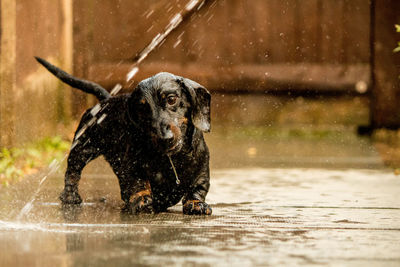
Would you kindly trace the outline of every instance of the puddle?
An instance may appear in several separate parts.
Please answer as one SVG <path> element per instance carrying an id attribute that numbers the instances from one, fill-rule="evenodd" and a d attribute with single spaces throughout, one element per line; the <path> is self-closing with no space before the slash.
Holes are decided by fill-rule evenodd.
<path id="1" fill-rule="evenodd" d="M 400 186 L 400 180 L 388 171 L 376 170 L 280 169 L 251 168 L 239 169 L 212 170 L 212 186 L 208 198 L 214 212 L 210 217 L 182 215 L 180 204 L 164 213 L 133 216 L 122 215 L 116 178 L 111 174 L 104 174 L 97 177 L 89 170 L 105 163 L 100 160 L 96 162 L 84 173 L 80 189 L 84 199 L 99 200 L 86 202 L 80 207 L 64 210 L 56 200 L 62 185 L 62 172 L 49 177 L 33 204 L 31 211 L 18 222 L 8 214 L 14 214 L 15 219 L 21 210 L 18 206 L 7 205 L 23 194 L 29 199 L 36 189 L 31 187 L 15 191 L 6 199 L 1 199 L 0 238 L 0 248 L 3 252 L 0 256 L 0 262 L 6 266 L 23 266 L 36 261 L 40 266 L 75 265 L 91 265 L 116 264 L 120 266 L 139 265 L 180 265 L 189 263 L 195 265 L 219 265 L 229 263 L 233 265 L 277 265 L 276 258 L 286 265 L 300 264 L 305 259 L 321 263 L 334 261 L 342 256 L 347 247 L 359 247 L 351 254 L 368 259 L 377 259 L 374 255 L 366 253 L 372 249 L 386 248 L 386 244 L 391 244 L 389 249 L 382 251 L 378 259 L 394 257 L 400 249 L 400 245 L 392 240 L 400 238 L 400 206 L 397 198 Z M 324 251 L 332 249 L 331 255 L 324 255 Z M 356 197 L 358 201 L 342 202 Z M 26 261 L 18 259 L 22 252 Z M 100 201 L 106 195 L 106 201 Z M 335 247 L 342 242 L 342 247 Z"/>

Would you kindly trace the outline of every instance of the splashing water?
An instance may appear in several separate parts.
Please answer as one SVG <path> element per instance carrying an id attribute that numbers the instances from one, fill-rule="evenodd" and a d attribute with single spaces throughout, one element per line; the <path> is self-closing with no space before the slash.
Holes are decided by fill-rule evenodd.
<path id="1" fill-rule="evenodd" d="M 48 172 L 40 181 L 37 189 L 33 195 L 30 201 L 24 206 L 20 212 L 17 217 L 17 220 L 20 221 L 23 217 L 24 216 L 30 212 L 33 207 L 33 203 L 37 196 L 40 191 L 42 185 L 50 175 L 54 174 L 59 168 L 61 164 L 65 159 L 67 157 L 67 153 L 61 161 L 58 161 L 55 159 L 50 163 Z"/>
<path id="2" fill-rule="evenodd" d="M 163 32 L 157 34 L 152 40 L 139 54 L 136 61 L 132 66 L 126 77 L 126 83 L 132 82 L 134 77 L 139 71 L 139 65 L 154 49 L 162 45 L 169 34 L 180 25 L 183 20 L 191 15 L 194 11 L 202 9 L 201 8 L 207 0 L 190 0 L 183 9 L 174 16 L 172 18 L 169 23 L 165 28 Z M 67 153 L 59 163 L 56 159 L 50 164 L 48 173 L 41 179 L 37 189 L 29 202 L 25 205 L 17 216 L 17 220 L 19 221 L 32 210 L 34 201 L 39 193 L 42 185 L 50 175 L 56 172 L 64 161 L 68 155 Z M 104 113 L 100 115 L 101 111 L 104 110 L 105 106 L 101 107 L 100 102 L 92 108 L 90 113 L 93 117 L 84 125 L 76 135 L 70 149 L 71 150 L 81 141 L 79 140 L 88 128 L 96 123 L 99 124 L 108 116 Z M 120 84 L 116 84 L 110 93 L 111 97 L 117 94 L 124 87 Z M 180 182 L 174 166 L 170 157 L 169 158 L 176 177 L 177 184 L 181 183 Z M 174 46 L 174 49 L 181 41 L 181 34 Z M 154 12 L 150 11 L 148 17 Z"/>

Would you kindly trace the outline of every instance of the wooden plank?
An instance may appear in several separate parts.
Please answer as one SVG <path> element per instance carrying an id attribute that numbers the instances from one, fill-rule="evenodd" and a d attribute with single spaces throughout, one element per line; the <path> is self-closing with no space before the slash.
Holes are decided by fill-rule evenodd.
<path id="1" fill-rule="evenodd" d="M 343 14 L 344 0 L 339 0 L 335 1 L 322 1 L 321 28 L 321 38 L 320 42 L 321 48 L 321 55 L 320 62 L 329 63 L 333 63 L 338 64 L 343 63 L 342 39 L 343 37 Z"/>
<path id="2" fill-rule="evenodd" d="M 344 28 L 343 35 L 342 44 L 343 56 L 344 60 L 350 64 L 353 63 L 364 63 L 369 62 L 369 49 L 369 34 L 370 16 L 369 12 L 370 8 L 369 1 L 367 0 L 348 0 L 344 2 L 343 27 Z"/>
<path id="3" fill-rule="evenodd" d="M 62 0 L 61 4 L 62 18 L 62 33 L 60 34 L 61 42 L 60 54 L 61 58 L 61 63 L 62 69 L 70 73 L 74 72 L 73 71 L 73 0 Z M 70 121 L 72 114 L 72 91 L 70 87 L 64 84 L 59 87 L 58 93 L 59 97 L 58 103 L 59 109 L 59 119 L 67 123 Z"/>
<path id="4" fill-rule="evenodd" d="M 231 40 L 230 42 L 231 35 L 231 31 L 233 27 L 230 20 L 226 20 L 230 17 L 228 6 L 231 0 L 217 0 L 216 3 L 217 4 L 212 11 L 214 15 L 212 21 L 212 25 L 208 28 L 208 32 L 212 30 L 216 32 L 215 36 L 216 40 L 217 60 L 217 64 L 222 68 L 229 68 L 229 66 L 233 64 L 231 58 L 234 56 L 231 50 Z M 207 52 L 211 54 L 211 51 Z"/>
<path id="5" fill-rule="evenodd" d="M 269 52 L 270 63 L 277 63 L 284 62 L 286 53 L 285 49 L 284 34 L 282 28 L 282 21 L 283 21 L 282 17 L 284 16 L 282 8 L 282 1 L 278 0 L 270 0 L 269 3 L 269 11 L 268 9 L 271 24 L 270 27 L 270 31 L 269 35 L 270 37 L 270 41 L 269 46 L 270 54 Z"/>
<path id="6" fill-rule="evenodd" d="M 242 34 L 243 34 L 242 21 L 245 16 L 245 12 L 243 6 L 243 1 L 239 0 L 235 0 L 228 3 L 227 6 L 230 16 L 228 16 L 228 22 L 229 27 L 227 32 L 225 33 L 228 38 L 230 45 L 231 56 L 230 61 L 232 65 L 240 64 L 244 62 L 243 54 L 242 52 L 244 43 L 243 42 Z"/>
<path id="7" fill-rule="evenodd" d="M 391 0 L 385 1 L 374 1 L 375 5 L 374 11 L 373 28 L 373 73 L 374 87 L 372 91 L 371 112 L 371 123 L 372 127 L 377 128 L 383 127 L 396 128 L 400 128 L 400 111 L 399 107 L 400 99 L 400 81 L 399 77 L 400 71 L 400 53 L 393 54 L 393 50 L 399 38 L 399 34 L 395 34 L 394 24 L 399 23 L 400 19 L 400 1 Z"/>
<path id="8" fill-rule="evenodd" d="M 254 48 L 256 48 L 255 44 L 256 40 L 256 30 L 255 28 L 257 24 L 254 14 L 254 8 L 256 7 L 252 1 L 241 0 L 240 6 L 236 7 L 236 12 L 240 11 L 239 12 L 238 16 L 240 16 L 240 23 L 234 26 L 235 28 L 239 28 L 240 32 L 241 43 L 240 52 L 242 60 L 241 64 L 248 64 L 257 60 L 257 55 L 258 51 Z"/>
<path id="9" fill-rule="evenodd" d="M 296 62 L 318 62 L 320 55 L 320 31 L 321 27 L 320 22 L 320 6 L 321 0 L 297 0 L 296 17 L 296 24 L 294 27 L 296 31 L 296 41 L 299 48 L 296 47 Z"/>
<path id="10" fill-rule="evenodd" d="M 367 64 L 351 65 L 350 66 L 333 64 L 328 65 L 312 64 L 306 64 L 304 63 L 295 65 L 279 64 L 270 64 L 262 65 L 248 64 L 236 65 L 229 68 L 212 67 L 203 65 L 196 63 L 181 65 L 167 62 L 153 62 L 142 65 L 135 79 L 138 81 L 153 75 L 161 71 L 167 71 L 175 74 L 194 79 L 208 88 L 214 91 L 239 90 L 259 92 L 270 91 L 278 91 L 298 90 L 304 92 L 316 90 L 321 90 L 321 92 L 351 92 L 356 93 L 356 83 L 361 80 L 365 81 L 366 86 L 368 87 L 369 75 L 369 67 Z M 89 72 L 89 79 L 99 83 L 108 88 L 112 88 L 116 84 L 124 80 L 126 74 L 130 69 L 130 64 L 121 64 L 117 66 L 113 64 L 98 64 L 90 66 Z"/>
<path id="11" fill-rule="evenodd" d="M 0 147 L 5 147 L 13 145 L 15 137 L 15 113 L 14 106 L 16 87 L 16 21 L 17 17 L 16 2 L 13 0 L 2 0 L 0 9 L 1 15 L 1 25 L 0 62 L 0 142 Z"/>
<path id="12" fill-rule="evenodd" d="M 297 8 L 297 0 L 283 1 L 275 1 L 271 1 L 269 8 L 269 14 L 271 21 L 270 35 L 271 39 L 269 44 L 272 63 L 280 63 L 285 62 L 289 63 L 295 61 L 296 55 L 296 48 L 298 45 L 298 41 L 296 38 L 296 29 L 295 25 Z"/>
<path id="13" fill-rule="evenodd" d="M 74 35 L 73 42 L 74 51 L 73 58 L 73 74 L 78 77 L 84 78 L 88 76 L 88 67 L 91 63 L 91 55 L 93 48 L 90 41 L 90 34 L 98 34 L 91 31 L 92 18 L 90 17 L 93 13 L 93 0 L 89 0 L 87 1 L 73 1 L 73 12 L 74 16 L 73 35 Z M 88 95 L 78 90 L 72 90 L 72 116 L 75 118 L 79 118 L 86 106 L 88 101 Z"/>
<path id="14" fill-rule="evenodd" d="M 288 0 L 283 2 L 282 7 L 283 5 L 283 12 L 281 20 L 282 34 L 283 32 L 282 38 L 284 42 L 284 47 L 279 48 L 285 51 L 285 63 L 292 63 L 302 61 L 298 55 L 299 48 L 299 40 L 296 32 L 300 29 L 296 25 L 296 19 L 298 15 L 298 5 L 297 7 L 298 1 L 296 0 Z"/>
<path id="15" fill-rule="evenodd" d="M 253 62 L 259 64 L 267 64 L 270 60 L 269 55 L 271 52 L 269 47 L 271 42 L 270 40 L 271 24 L 270 17 L 268 12 L 270 3 L 269 1 L 259 0 L 254 0 L 255 4 L 251 6 L 251 11 L 253 15 L 254 19 L 254 25 L 252 25 L 252 30 L 255 29 L 255 33 L 253 38 L 255 43 L 254 49 L 256 53 L 255 57 Z"/>

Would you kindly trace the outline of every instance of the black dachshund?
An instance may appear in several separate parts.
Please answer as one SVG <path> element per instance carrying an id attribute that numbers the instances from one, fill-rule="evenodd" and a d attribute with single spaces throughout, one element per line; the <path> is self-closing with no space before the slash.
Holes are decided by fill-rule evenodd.
<path id="1" fill-rule="evenodd" d="M 65 187 L 60 197 L 63 204 L 80 204 L 82 200 L 77 191 L 82 169 L 92 160 L 101 155 L 108 161 L 118 178 L 121 192 L 121 197 L 125 204 L 125 209 L 131 213 L 150 212 L 161 212 L 176 204 L 182 199 L 184 214 L 210 215 L 213 211 L 205 201 L 209 188 L 209 152 L 202 133 L 210 131 L 210 94 L 203 86 L 191 80 L 165 72 L 159 73 L 140 82 L 131 94 L 112 96 L 101 86 L 92 82 L 76 78 L 40 58 L 35 59 L 58 78 L 71 86 L 96 96 L 101 102 L 85 112 L 77 129 L 68 159 L 68 164 L 65 176 Z"/>

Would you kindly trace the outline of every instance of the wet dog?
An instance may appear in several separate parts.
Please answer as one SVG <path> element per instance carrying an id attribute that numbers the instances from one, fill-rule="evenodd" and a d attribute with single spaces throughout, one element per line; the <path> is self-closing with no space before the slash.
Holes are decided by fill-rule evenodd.
<path id="1" fill-rule="evenodd" d="M 75 88 L 94 95 L 100 100 L 99 104 L 87 110 L 81 118 L 68 158 L 68 164 L 65 176 L 65 186 L 60 196 L 62 204 L 80 204 L 82 200 L 78 192 L 78 185 L 83 167 L 102 154 L 111 166 L 119 181 L 121 197 L 125 204 L 125 209 L 131 213 L 150 212 L 161 212 L 176 204 L 182 199 L 184 214 L 210 215 L 213 209 L 204 201 L 210 187 L 209 162 L 209 152 L 202 133 L 210 131 L 210 94 L 203 86 L 191 80 L 165 72 L 159 73 L 140 82 L 131 94 L 112 96 L 101 86 L 92 82 L 76 78 L 40 58 L 35 58 L 48 70 L 61 80 Z"/>

